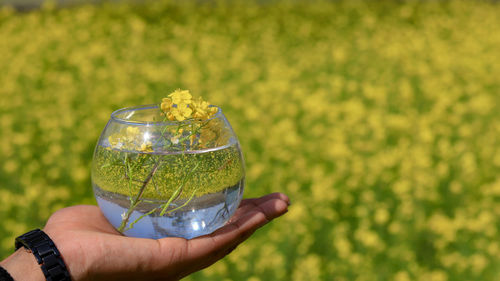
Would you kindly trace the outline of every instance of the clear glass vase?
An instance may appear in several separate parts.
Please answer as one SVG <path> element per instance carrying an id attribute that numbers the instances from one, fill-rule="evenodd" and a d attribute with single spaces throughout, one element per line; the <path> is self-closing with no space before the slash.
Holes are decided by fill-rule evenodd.
<path id="1" fill-rule="evenodd" d="M 235 134 L 220 108 L 210 119 L 202 120 L 166 121 L 157 105 L 147 105 L 116 110 L 111 116 L 96 145 L 92 165 L 92 181 L 94 193 L 99 206 L 105 216 L 116 229 L 127 236 L 148 238 L 183 237 L 188 239 L 211 233 L 225 224 L 236 210 L 242 198 L 245 178 L 244 163 L 239 143 Z"/>

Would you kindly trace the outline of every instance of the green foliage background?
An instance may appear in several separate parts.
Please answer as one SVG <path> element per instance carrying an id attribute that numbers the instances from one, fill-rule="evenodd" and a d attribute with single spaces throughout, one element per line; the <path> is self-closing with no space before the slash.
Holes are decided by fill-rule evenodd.
<path id="1" fill-rule="evenodd" d="M 273 191 L 287 192 L 293 203 L 288 214 L 267 226 L 217 265 L 186 278 L 190 280 L 494 280 L 500 279 L 500 126 L 498 108 L 500 97 L 500 4 L 493 2 L 452 1 L 396 2 L 391 1 L 279 2 L 263 3 L 158 1 L 141 4 L 106 4 L 57 9 L 47 4 L 42 10 L 22 13 L 0 8 L 0 252 L 3 258 L 13 250 L 14 237 L 30 229 L 42 226 L 53 211 L 72 204 L 94 203 L 89 176 L 93 148 L 112 111 L 126 106 L 155 103 L 176 88 L 188 89 L 222 107 L 240 139 L 247 163 L 247 198 Z"/>

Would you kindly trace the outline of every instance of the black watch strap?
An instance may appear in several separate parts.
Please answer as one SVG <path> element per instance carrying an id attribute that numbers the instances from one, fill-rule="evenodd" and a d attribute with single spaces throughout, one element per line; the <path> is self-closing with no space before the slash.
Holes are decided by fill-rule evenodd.
<path id="1" fill-rule="evenodd" d="M 14 280 L 10 274 L 2 267 L 0 265 L 0 281 L 14 281 Z"/>
<path id="2" fill-rule="evenodd" d="M 16 250 L 23 246 L 31 251 L 34 255 L 47 281 L 71 281 L 70 275 L 60 254 L 54 243 L 46 233 L 39 229 L 35 229 L 16 238 L 15 245 Z"/>

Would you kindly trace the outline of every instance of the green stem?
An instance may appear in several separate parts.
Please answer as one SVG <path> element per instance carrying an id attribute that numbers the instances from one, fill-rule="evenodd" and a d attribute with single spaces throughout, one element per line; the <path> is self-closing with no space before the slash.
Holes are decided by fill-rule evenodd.
<path id="1" fill-rule="evenodd" d="M 123 232 L 130 218 L 131 213 L 132 213 L 135 208 L 139 203 L 142 196 L 146 187 L 149 183 L 156 172 L 161 162 L 161 157 L 160 157 L 155 164 L 152 170 L 147 177 L 143 183 L 138 193 L 131 202 L 131 206 L 130 207 L 127 211 L 122 219 L 121 225 L 119 226 L 118 230 L 119 232 Z"/>
<path id="2" fill-rule="evenodd" d="M 197 187 L 192 193 L 188 200 L 182 204 L 182 205 L 178 207 L 168 211 L 167 213 L 170 213 L 177 210 L 182 208 L 188 204 L 189 204 L 189 203 L 193 198 L 195 194 L 198 189 Z"/>
<path id="3" fill-rule="evenodd" d="M 129 161 L 128 160 L 128 153 L 125 153 L 125 161 L 126 171 L 126 175 L 128 178 L 129 195 L 129 199 L 132 195 L 132 172 Z M 132 200 L 131 203 L 132 205 Z"/>
<path id="4" fill-rule="evenodd" d="M 162 209 L 160 216 L 162 216 L 166 213 L 170 213 L 179 209 L 180 209 L 185 206 L 193 199 L 195 194 L 198 189 L 197 187 L 192 193 L 188 200 L 181 205 L 171 210 L 166 211 L 166 210 L 175 199 L 179 196 L 184 184 L 188 181 L 184 180 L 183 182 L 170 198 L 169 201 L 161 206 L 157 207 L 146 213 L 142 215 L 132 222 L 129 225 L 124 231 L 128 230 L 133 228 L 133 227 L 137 222 L 145 217 L 150 215 L 160 209 Z M 189 176 L 195 171 L 198 166 L 199 162 L 197 164 L 185 178 L 185 180 Z"/>
<path id="5" fill-rule="evenodd" d="M 159 209 L 159 207 L 157 207 L 148 212 L 142 215 L 138 218 L 129 224 L 129 226 L 125 229 L 122 231 L 126 231 L 133 228 L 133 227 L 138 221 L 147 216 L 151 214 Z"/>
<path id="6" fill-rule="evenodd" d="M 164 205 L 160 214 L 160 216 L 163 216 L 165 213 L 167 209 L 173 201 L 179 197 L 181 193 L 184 186 L 188 179 L 192 174 L 198 167 L 199 165 L 199 161 L 193 168 L 187 176 L 186 174 L 186 176 L 181 184 Z"/>

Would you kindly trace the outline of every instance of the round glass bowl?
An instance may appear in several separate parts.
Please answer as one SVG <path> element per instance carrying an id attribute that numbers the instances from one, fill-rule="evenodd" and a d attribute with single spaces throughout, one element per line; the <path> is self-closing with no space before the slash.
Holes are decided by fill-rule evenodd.
<path id="1" fill-rule="evenodd" d="M 225 224 L 236 210 L 242 198 L 245 178 L 244 163 L 239 143 L 235 134 L 220 108 L 210 119 L 202 120 L 166 121 L 157 105 L 146 105 L 117 110 L 113 112 L 96 145 L 92 163 L 92 185 L 97 202 L 104 215 L 117 230 L 127 236 L 147 238 L 182 237 L 188 239 L 211 233 Z"/>

